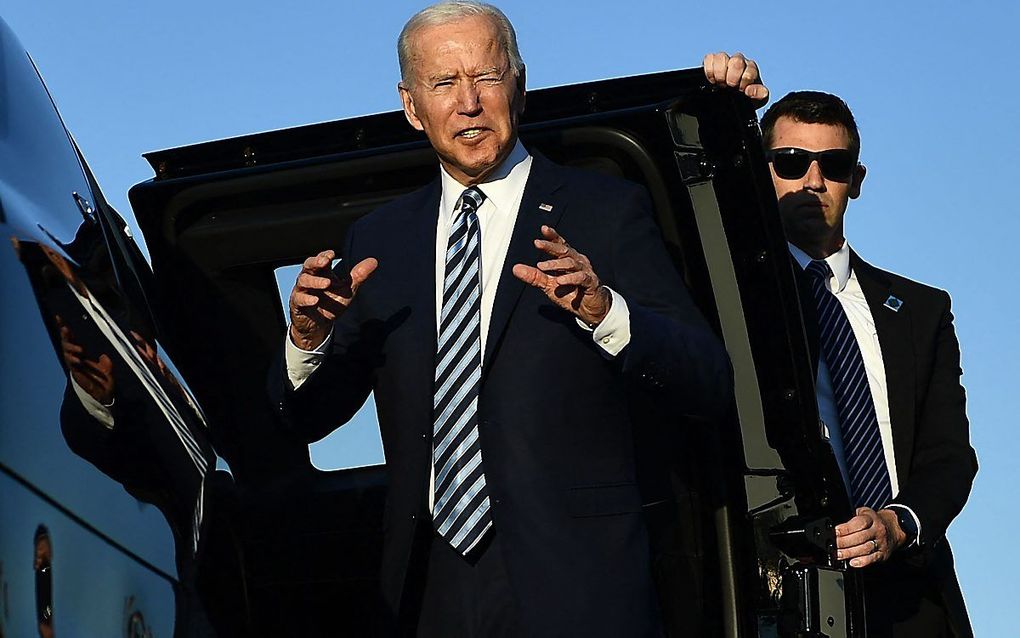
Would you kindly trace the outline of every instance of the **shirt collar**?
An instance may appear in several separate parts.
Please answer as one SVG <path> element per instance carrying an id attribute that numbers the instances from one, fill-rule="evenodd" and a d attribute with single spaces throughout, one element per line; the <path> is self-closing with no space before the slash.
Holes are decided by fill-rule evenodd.
<path id="1" fill-rule="evenodd" d="M 836 284 L 835 293 L 842 292 L 850 278 L 850 248 L 848 242 L 844 241 L 842 247 L 836 252 L 824 258 L 832 271 Z M 796 246 L 788 243 L 790 252 L 803 270 L 813 259 L 802 250 Z"/>
<path id="2" fill-rule="evenodd" d="M 527 180 L 533 158 L 518 139 L 510 154 L 496 170 L 483 182 L 477 186 L 485 194 L 487 202 L 491 202 L 498 211 L 509 211 L 516 202 Z M 456 204 L 466 187 L 455 179 L 440 165 L 442 192 L 441 212 L 448 217 L 452 217 Z"/>

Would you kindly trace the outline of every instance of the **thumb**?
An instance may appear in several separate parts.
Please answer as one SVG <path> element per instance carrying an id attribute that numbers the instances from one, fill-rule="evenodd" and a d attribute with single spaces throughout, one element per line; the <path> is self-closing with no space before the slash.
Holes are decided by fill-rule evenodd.
<path id="1" fill-rule="evenodd" d="M 754 100 L 760 102 L 762 106 L 769 100 L 769 91 L 765 85 L 759 83 L 747 86 L 744 91 L 746 96 Z"/>
<path id="2" fill-rule="evenodd" d="M 372 257 L 370 257 L 361 261 L 352 268 L 350 272 L 352 290 L 355 290 L 374 273 L 378 266 L 378 260 Z"/>
<path id="3" fill-rule="evenodd" d="M 101 354 L 98 360 L 99 367 L 105 372 L 110 372 L 113 368 L 113 363 L 110 357 L 104 353 L 105 354 Z"/>

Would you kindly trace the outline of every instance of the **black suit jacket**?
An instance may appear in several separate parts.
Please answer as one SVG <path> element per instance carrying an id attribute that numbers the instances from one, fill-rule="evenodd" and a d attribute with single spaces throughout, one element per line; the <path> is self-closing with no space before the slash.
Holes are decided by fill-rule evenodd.
<path id="1" fill-rule="evenodd" d="M 945 535 L 948 526 L 962 509 L 968 497 L 977 469 L 976 455 L 970 444 L 964 389 L 961 383 L 960 347 L 954 330 L 949 293 L 880 269 L 868 263 L 851 250 L 850 265 L 859 282 L 873 317 L 884 365 L 899 491 L 892 500 L 914 510 L 921 524 L 921 548 L 898 551 L 888 563 L 867 569 L 869 635 L 923 635 L 911 629 L 911 620 L 926 597 L 935 599 L 943 608 L 956 635 L 972 636 L 968 615 L 955 573 L 951 551 Z M 819 348 L 814 303 L 806 277 L 801 277 L 807 328 L 814 361 L 818 360 Z M 902 302 L 897 311 L 885 305 L 891 296 Z M 899 627 L 893 634 L 887 633 L 892 626 Z"/>
<path id="2" fill-rule="evenodd" d="M 698 312 L 666 252 L 651 215 L 647 192 L 633 184 L 593 173 L 563 168 L 536 154 L 499 281 L 485 347 L 479 405 L 480 436 L 496 534 L 500 536 L 504 562 L 524 620 L 526 636 L 640 636 L 653 634 L 657 624 L 646 534 L 635 475 L 633 440 L 625 386 L 635 381 L 678 412 L 713 419 L 728 406 L 731 394 L 731 374 L 725 352 Z M 345 256 L 351 265 L 370 255 L 379 259 L 379 267 L 334 328 L 333 353 L 298 390 L 284 393 L 285 416 L 312 441 L 350 419 L 373 389 L 390 476 L 381 577 L 387 608 L 397 614 L 417 525 L 432 525 L 425 512 L 431 451 L 433 378 L 436 343 L 435 294 L 435 232 L 441 188 L 438 179 L 426 187 L 390 203 L 355 223 L 348 234 Z M 601 279 L 628 300 L 632 335 L 629 345 L 614 359 L 609 359 L 569 314 L 511 275 L 515 263 L 533 264 L 544 259 L 533 244 L 542 224 L 552 225 L 592 262 Z"/>

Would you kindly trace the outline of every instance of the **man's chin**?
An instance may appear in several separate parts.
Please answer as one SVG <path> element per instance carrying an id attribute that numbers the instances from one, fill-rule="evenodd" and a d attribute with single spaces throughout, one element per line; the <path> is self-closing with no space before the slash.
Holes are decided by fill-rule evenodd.
<path id="1" fill-rule="evenodd" d="M 455 165 L 457 171 L 470 179 L 474 183 L 478 183 L 482 181 L 497 169 L 510 153 L 496 154 L 498 153 L 491 153 L 480 157 L 474 157 L 469 160 L 465 160 Z"/>

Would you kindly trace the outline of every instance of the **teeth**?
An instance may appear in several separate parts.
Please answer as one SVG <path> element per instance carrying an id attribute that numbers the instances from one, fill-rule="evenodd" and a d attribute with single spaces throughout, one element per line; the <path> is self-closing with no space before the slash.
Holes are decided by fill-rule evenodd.
<path id="1" fill-rule="evenodd" d="M 461 131 L 460 135 L 467 138 L 472 138 L 480 134 L 481 131 L 478 129 L 467 129 L 469 130 Z"/>

